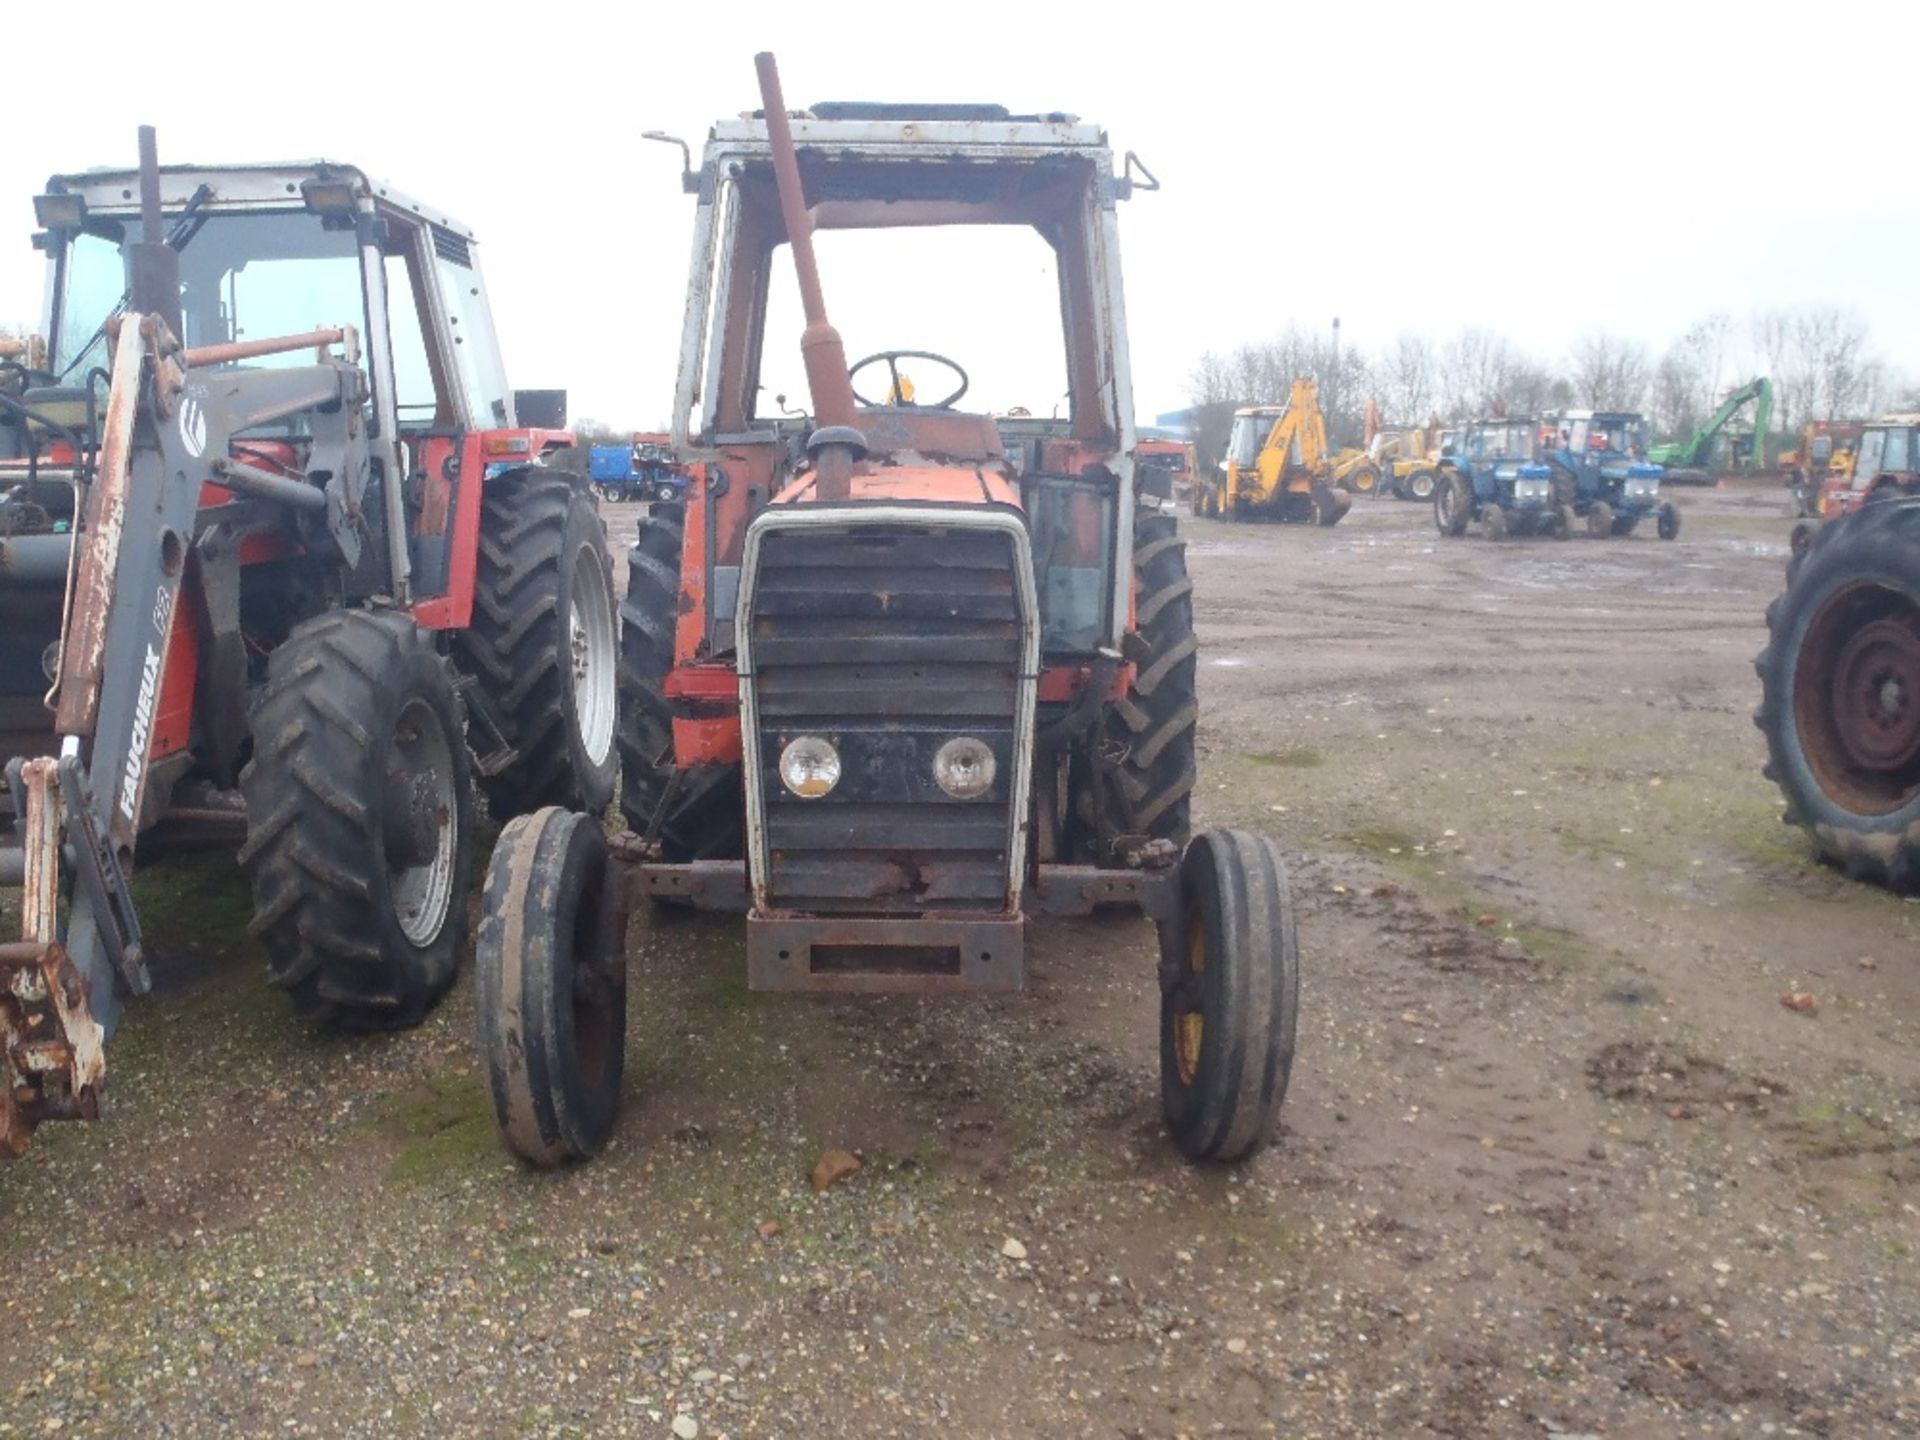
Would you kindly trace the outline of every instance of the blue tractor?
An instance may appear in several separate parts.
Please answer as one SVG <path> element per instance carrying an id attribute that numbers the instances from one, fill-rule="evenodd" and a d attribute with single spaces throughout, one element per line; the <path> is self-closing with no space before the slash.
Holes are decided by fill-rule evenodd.
<path id="1" fill-rule="evenodd" d="M 1556 502 L 1552 468 L 1538 460 L 1539 427 L 1529 418 L 1501 417 L 1469 422 L 1457 428 L 1442 449 L 1434 495 L 1435 524 L 1442 536 L 1461 537 L 1471 522 L 1479 520 L 1488 538 L 1497 540 L 1509 534 L 1550 534 L 1564 539 L 1574 516 L 1570 507 Z"/>
<path id="2" fill-rule="evenodd" d="M 1646 425 L 1640 413 L 1566 409 L 1543 419 L 1541 442 L 1545 459 L 1554 472 L 1559 498 L 1585 521 L 1589 534 L 1599 538 L 1629 536 L 1641 520 L 1653 517 L 1661 540 L 1675 540 L 1680 530 L 1680 514 L 1672 502 L 1660 499 L 1663 467 L 1647 460 Z"/>
<path id="3" fill-rule="evenodd" d="M 683 496 L 687 481 L 685 475 L 675 463 L 671 451 L 665 444 L 643 439 L 637 439 L 629 445 L 595 445 L 589 449 L 589 478 L 593 488 L 605 501 L 616 502 L 647 499 L 664 502 L 676 501 Z"/>

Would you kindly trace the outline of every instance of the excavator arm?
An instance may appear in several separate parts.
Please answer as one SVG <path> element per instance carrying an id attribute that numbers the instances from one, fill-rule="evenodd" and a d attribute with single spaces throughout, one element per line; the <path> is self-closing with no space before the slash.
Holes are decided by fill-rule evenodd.
<path id="1" fill-rule="evenodd" d="M 1716 437 L 1747 404 L 1755 403 L 1755 445 L 1763 444 L 1770 424 L 1773 401 L 1773 391 L 1769 378 L 1760 377 L 1731 392 L 1714 413 L 1685 443 L 1654 447 L 1650 458 L 1657 463 L 1673 467 L 1696 468 L 1704 462 Z"/>

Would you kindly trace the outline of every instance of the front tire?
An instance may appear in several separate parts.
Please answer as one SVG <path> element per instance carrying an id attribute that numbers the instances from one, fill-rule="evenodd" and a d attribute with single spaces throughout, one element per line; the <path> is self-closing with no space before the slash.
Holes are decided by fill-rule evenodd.
<path id="1" fill-rule="evenodd" d="M 1595 538 L 1607 538 L 1613 533 L 1614 511 L 1607 502 L 1596 500 L 1586 514 L 1588 533 Z"/>
<path id="2" fill-rule="evenodd" d="M 1507 537 L 1510 527 L 1508 515 L 1505 509 L 1497 503 L 1490 503 L 1484 507 L 1482 517 L 1485 535 L 1488 540 L 1497 542 Z"/>
<path id="3" fill-rule="evenodd" d="M 1664 541 L 1671 541 L 1678 538 L 1681 528 L 1681 515 L 1674 503 L 1668 502 L 1663 504 L 1657 513 L 1657 524 L 1656 531 L 1658 538 Z"/>
<path id="4" fill-rule="evenodd" d="M 1767 615 L 1770 643 L 1756 661 L 1763 697 L 1755 718 L 1769 749 L 1766 773 L 1782 790 L 1788 820 L 1805 828 L 1819 854 L 1854 877 L 1904 891 L 1920 890 L 1920 503 L 1874 505 L 1824 527 Z"/>
<path id="5" fill-rule="evenodd" d="M 1405 492 L 1408 498 L 1414 501 L 1423 503 L 1433 499 L 1439 480 L 1438 473 L 1430 469 L 1419 469 L 1409 475 L 1405 483 Z"/>
<path id="6" fill-rule="evenodd" d="M 615 603 L 602 523 L 592 495 L 557 472 L 531 469 L 501 475 L 486 484 L 471 624 L 453 638 L 456 663 L 487 692 L 491 713 L 516 756 L 501 772 L 481 780 L 494 816 L 503 820 L 546 804 L 602 812 L 612 800 L 618 761 L 615 745 L 617 638 Z"/>
<path id="7" fill-rule="evenodd" d="M 604 835 L 592 816 L 550 808 L 511 821 L 502 832 L 487 872 L 476 952 L 477 1026 L 497 1125 L 507 1149 L 542 1169 L 587 1158 L 603 1149 L 617 1118 L 623 1076 L 626 1027 L 625 965 L 617 899 Z"/>
<path id="8" fill-rule="evenodd" d="M 1215 829 L 1195 838 L 1182 860 L 1178 878 L 1180 905 L 1160 929 L 1163 983 L 1160 1030 L 1163 1113 L 1176 1144 L 1191 1161 L 1233 1162 L 1250 1156 L 1266 1142 L 1288 1086 L 1295 1043 L 1298 990 L 1298 956 L 1294 912 L 1283 861 L 1272 840 L 1240 831 Z"/>
<path id="9" fill-rule="evenodd" d="M 256 898 L 251 930 L 266 948 L 271 983 L 288 991 L 301 1015 L 354 1031 L 397 1029 L 417 1025 L 452 983 L 464 945 L 473 831 L 472 779 L 458 698 L 447 665 L 410 618 L 395 612 L 338 611 L 300 625 L 270 657 L 268 686 L 253 719 L 254 754 L 241 776 L 249 833 L 239 855 Z"/>

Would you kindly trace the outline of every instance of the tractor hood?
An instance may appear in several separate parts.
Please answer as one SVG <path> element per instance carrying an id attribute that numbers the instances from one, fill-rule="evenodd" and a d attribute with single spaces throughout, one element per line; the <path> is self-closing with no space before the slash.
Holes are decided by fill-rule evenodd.
<path id="1" fill-rule="evenodd" d="M 988 506 L 1021 507 L 1018 489 L 1001 469 L 975 466 L 914 464 L 873 466 L 865 463 L 854 475 L 847 501 L 833 503 L 871 503 Z M 815 491 L 815 472 L 807 471 L 798 476 L 773 499 L 776 505 L 821 503 Z"/>

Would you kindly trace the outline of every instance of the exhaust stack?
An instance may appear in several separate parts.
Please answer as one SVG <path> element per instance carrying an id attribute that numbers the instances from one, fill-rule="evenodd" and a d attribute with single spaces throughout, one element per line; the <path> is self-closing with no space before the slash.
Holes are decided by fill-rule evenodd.
<path id="1" fill-rule="evenodd" d="M 806 445 L 816 466 L 816 496 L 823 501 L 848 499 L 854 461 L 865 452 L 864 438 L 855 427 L 855 405 L 843 342 L 827 318 L 812 242 L 812 231 L 775 59 L 771 52 L 760 52 L 755 59 L 783 220 L 796 268 L 806 325 L 800 344 L 817 428 Z"/>

